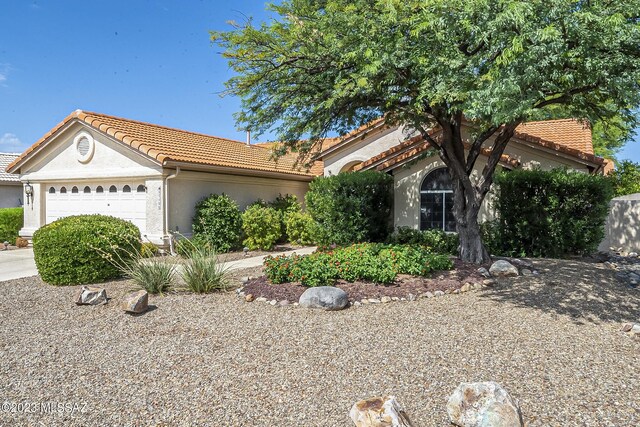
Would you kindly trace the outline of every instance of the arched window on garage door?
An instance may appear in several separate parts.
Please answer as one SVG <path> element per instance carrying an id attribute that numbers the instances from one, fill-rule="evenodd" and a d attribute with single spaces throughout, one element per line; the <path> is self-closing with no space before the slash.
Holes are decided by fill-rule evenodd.
<path id="1" fill-rule="evenodd" d="M 111 185 L 109 189 L 109 193 L 116 193 L 117 191 L 117 189 L 115 185 Z"/>
<path id="2" fill-rule="evenodd" d="M 64 187 L 61 187 L 60 192 L 62 194 L 66 194 L 67 192 L 67 191 L 66 187 L 62 186 Z"/>
<path id="3" fill-rule="evenodd" d="M 131 187 L 128 185 L 126 185 L 124 186 L 122 191 L 125 193 L 130 193 L 131 191 Z"/>
<path id="4" fill-rule="evenodd" d="M 85 186 L 83 190 L 84 193 L 91 193 L 91 188 L 89 186 Z"/>
<path id="5" fill-rule="evenodd" d="M 453 215 L 453 184 L 447 168 L 439 168 L 429 173 L 423 180 L 420 191 L 420 230 L 435 229 L 440 229 L 449 232 L 455 232 L 456 228 L 455 219 Z"/>
<path id="6" fill-rule="evenodd" d="M 51 194 L 55 194 L 56 192 L 56 191 L 54 187 L 50 187 L 48 192 Z"/>
<path id="7" fill-rule="evenodd" d="M 136 190 L 138 193 L 147 191 L 145 186 L 141 184 L 142 185 L 138 185 L 137 190 Z"/>
<path id="8" fill-rule="evenodd" d="M 103 187 L 102 186 L 98 186 L 96 189 L 96 193 L 103 193 L 104 191 Z"/>
<path id="9" fill-rule="evenodd" d="M 73 187 L 71 192 L 75 194 L 79 192 L 78 188 L 75 186 Z"/>

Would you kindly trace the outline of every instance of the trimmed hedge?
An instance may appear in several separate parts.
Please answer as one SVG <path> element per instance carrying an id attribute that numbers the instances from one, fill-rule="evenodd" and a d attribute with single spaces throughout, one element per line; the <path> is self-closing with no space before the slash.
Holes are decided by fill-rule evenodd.
<path id="1" fill-rule="evenodd" d="M 74 285 L 94 283 L 116 278 L 121 276 L 121 271 L 107 258 L 111 257 L 120 262 L 126 262 L 141 251 L 140 230 L 130 222 L 117 218 L 99 215 L 81 215 L 63 218 L 42 227 L 35 232 L 33 238 L 34 258 L 39 273 L 44 281 L 53 285 Z"/>
<path id="2" fill-rule="evenodd" d="M 303 245 L 308 245 L 316 243 L 317 225 L 309 213 L 295 212 L 287 215 L 285 220 L 287 236 L 292 243 Z"/>
<path id="3" fill-rule="evenodd" d="M 374 171 L 342 173 L 334 176 L 316 178 L 311 183 L 305 198 L 307 210 L 311 216 L 318 224 L 318 243 L 327 245 L 331 244 L 344 245 L 361 242 L 382 242 L 387 238 L 391 230 L 392 196 L 392 190 L 393 178 L 389 175 Z"/>
<path id="4" fill-rule="evenodd" d="M 193 228 L 194 236 L 207 241 L 216 252 L 227 252 L 240 246 L 242 227 L 241 213 L 236 202 L 228 196 L 224 194 L 221 195 L 213 194 L 200 200 L 195 207 L 195 215 L 193 219 Z"/>
<path id="5" fill-rule="evenodd" d="M 497 251 L 510 256 L 559 257 L 570 254 L 589 254 L 596 250 L 604 235 L 604 225 L 609 209 L 608 205 L 612 195 L 611 181 L 606 177 L 558 169 L 550 171 L 530 170 L 517 170 L 496 175 L 495 182 L 498 186 L 498 190 L 495 204 L 498 216 L 497 223 L 485 226 L 485 236 L 494 235 L 488 246 Z"/>
<path id="6" fill-rule="evenodd" d="M 20 229 L 23 227 L 24 221 L 24 215 L 23 208 L 19 207 L 15 208 L 0 208 L 0 244 L 6 241 L 13 245 L 14 245 Z"/>

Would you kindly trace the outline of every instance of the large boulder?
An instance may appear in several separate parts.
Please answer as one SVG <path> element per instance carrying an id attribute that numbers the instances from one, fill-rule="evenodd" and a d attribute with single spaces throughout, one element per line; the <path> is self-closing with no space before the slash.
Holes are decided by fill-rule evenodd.
<path id="1" fill-rule="evenodd" d="M 450 421 L 455 425 L 463 427 L 520 427 L 524 425 L 521 412 L 516 401 L 498 384 L 494 382 L 478 382 L 476 383 L 461 383 L 449 398 L 447 409 Z"/>
<path id="2" fill-rule="evenodd" d="M 125 311 L 131 313 L 138 314 L 147 311 L 148 307 L 148 293 L 144 290 L 139 290 L 141 291 L 134 292 L 125 296 L 121 303 L 121 308 Z"/>
<path id="3" fill-rule="evenodd" d="M 513 277 L 519 275 L 518 268 L 509 262 L 504 260 L 498 260 L 492 264 L 489 270 L 490 274 L 495 277 Z"/>
<path id="4" fill-rule="evenodd" d="M 318 308 L 326 310 L 339 310 L 345 308 L 348 304 L 348 296 L 346 292 L 339 288 L 328 286 L 323 286 L 319 287 L 313 287 L 306 290 L 301 296 L 299 300 L 299 305 L 308 308 Z"/>
<path id="5" fill-rule="evenodd" d="M 99 305 L 108 303 L 107 297 L 106 290 L 102 288 L 90 286 L 82 286 L 75 296 L 75 303 L 78 305 Z"/>
<path id="6" fill-rule="evenodd" d="M 376 397 L 360 401 L 354 404 L 349 413 L 351 419 L 357 427 L 411 427 L 413 426 L 404 410 L 399 404 L 393 395 L 392 396 Z"/>

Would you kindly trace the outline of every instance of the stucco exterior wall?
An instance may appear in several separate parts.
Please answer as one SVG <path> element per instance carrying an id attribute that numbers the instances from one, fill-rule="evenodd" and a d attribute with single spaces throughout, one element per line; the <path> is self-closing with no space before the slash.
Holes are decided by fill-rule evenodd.
<path id="1" fill-rule="evenodd" d="M 601 251 L 609 251 L 611 247 L 616 251 L 620 249 L 625 252 L 640 252 L 640 193 L 614 198 L 610 204 L 610 210 L 605 227 L 605 238 L 598 248 Z"/>
<path id="2" fill-rule="evenodd" d="M 79 186 L 88 185 L 92 188 L 109 183 L 120 185 L 146 182 L 148 180 L 162 180 L 163 168 L 149 159 L 127 148 L 85 125 L 75 123 L 55 137 L 36 155 L 21 167 L 20 180 L 24 183 L 29 182 L 33 187 L 33 196 L 28 206 L 24 193 L 22 197 L 25 202 L 25 224 L 19 235 L 29 238 L 46 222 L 46 191 L 50 186 L 73 183 Z M 73 139 L 81 132 L 87 132 L 94 139 L 94 153 L 87 162 L 80 162 Z M 147 222 L 147 230 L 141 230 L 141 234 L 162 235 L 162 222 L 152 215 L 152 220 Z M 149 203 L 157 206 L 156 192 L 154 192 Z"/>
<path id="3" fill-rule="evenodd" d="M 279 195 L 294 194 L 301 203 L 304 199 L 304 195 L 308 189 L 308 182 L 288 180 L 208 173 L 186 171 L 182 171 L 176 178 L 168 181 L 169 199 L 169 229 L 188 236 L 192 231 L 192 220 L 195 210 L 195 204 L 201 199 L 211 194 L 227 194 L 239 204 L 241 210 L 259 198 L 268 201 L 275 199 Z"/>
<path id="4" fill-rule="evenodd" d="M 22 191 L 22 187 L 20 183 L 7 185 L 0 183 L 0 208 L 18 207 L 22 205 L 23 198 Z"/>
<path id="5" fill-rule="evenodd" d="M 407 139 L 409 136 L 405 133 L 404 128 L 393 128 L 373 135 L 358 142 L 329 154 L 323 158 L 324 164 L 324 175 L 326 176 L 339 174 L 345 168 L 351 165 L 363 162 L 383 152 Z"/>

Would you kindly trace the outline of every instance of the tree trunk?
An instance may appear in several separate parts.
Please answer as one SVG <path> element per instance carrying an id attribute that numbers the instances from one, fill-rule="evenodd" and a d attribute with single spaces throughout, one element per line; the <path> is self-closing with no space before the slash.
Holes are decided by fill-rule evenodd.
<path id="1" fill-rule="evenodd" d="M 474 189 L 465 189 L 464 183 L 459 179 L 452 177 L 454 184 L 454 207 L 453 211 L 456 222 L 456 230 L 458 234 L 460 242 L 459 251 L 459 256 L 462 261 L 480 264 L 490 262 L 490 255 L 484 246 L 481 238 L 480 229 L 478 222 L 478 216 L 481 205 L 476 202 L 477 198 Z"/>

